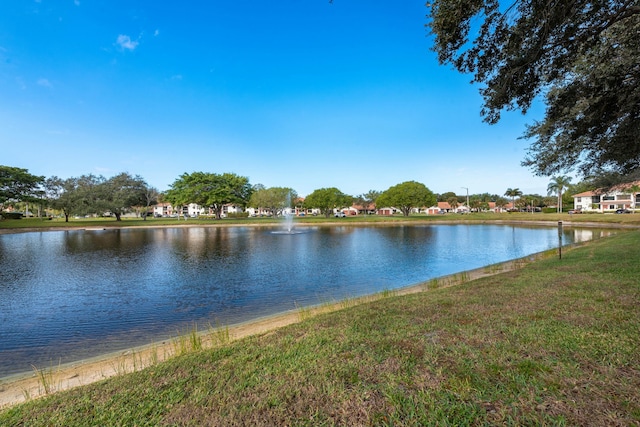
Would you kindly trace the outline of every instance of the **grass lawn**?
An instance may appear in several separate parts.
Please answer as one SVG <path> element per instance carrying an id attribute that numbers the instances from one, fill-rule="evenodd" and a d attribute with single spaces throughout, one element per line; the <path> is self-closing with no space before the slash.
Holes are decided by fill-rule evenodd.
<path id="1" fill-rule="evenodd" d="M 409 222 L 431 223 L 446 222 L 466 223 L 507 222 L 548 222 L 555 223 L 559 221 L 575 224 L 598 223 L 603 225 L 622 226 L 640 226 L 640 211 L 635 214 L 585 214 L 571 215 L 567 214 L 525 213 L 485 213 L 430 215 L 413 215 L 406 217 L 399 215 L 390 216 L 364 215 L 342 218 L 318 216 L 295 217 L 294 226 L 310 226 L 322 224 L 368 224 L 372 225 L 395 224 Z M 138 218 L 123 218 L 121 222 L 111 218 L 71 218 L 67 223 L 61 217 L 50 220 L 35 218 L 24 218 L 19 220 L 0 220 L 0 232 L 23 231 L 54 229 L 94 227 L 179 226 L 221 226 L 236 225 L 259 226 L 276 226 L 283 223 L 283 218 L 248 218 L 215 220 L 210 218 L 189 219 L 189 220 L 169 218 L 149 218 L 145 220 Z"/>
<path id="2" fill-rule="evenodd" d="M 516 270 L 450 287 L 400 297 L 391 292 L 382 299 L 315 316 L 303 316 L 300 323 L 208 349 L 197 349 L 146 369 L 21 404 L 0 412 L 0 425 L 57 426 L 132 425 L 310 425 L 469 426 L 496 425 L 640 425 L 640 231 L 634 230 L 565 250 L 561 261 L 552 256 Z"/>

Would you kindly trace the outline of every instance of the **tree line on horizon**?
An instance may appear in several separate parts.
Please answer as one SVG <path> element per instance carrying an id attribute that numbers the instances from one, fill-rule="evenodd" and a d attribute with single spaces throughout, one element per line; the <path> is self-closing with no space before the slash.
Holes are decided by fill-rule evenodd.
<path id="1" fill-rule="evenodd" d="M 223 206 L 231 204 L 244 208 L 251 207 L 259 208 L 276 216 L 281 215 L 288 206 L 320 210 L 322 214 L 328 217 L 337 209 L 359 206 L 366 210 L 374 210 L 378 207 L 394 207 L 400 210 L 405 217 L 415 208 L 434 206 L 438 202 L 448 202 L 452 209 L 468 204 L 471 210 L 479 211 L 488 209 L 490 201 L 500 207 L 508 206 L 510 197 L 512 208 L 525 209 L 540 208 L 554 204 L 556 199 L 536 194 L 524 194 L 517 188 L 509 188 L 503 196 L 486 193 L 464 196 L 451 192 L 436 194 L 423 184 L 415 181 L 408 181 L 393 186 L 384 191 L 371 190 L 356 196 L 346 194 L 334 187 L 317 189 L 302 199 L 292 187 L 266 187 L 261 184 L 251 185 L 248 178 L 232 173 L 215 173 L 201 172 L 185 173 L 176 179 L 167 191 L 161 192 L 151 186 L 140 176 L 123 172 L 108 178 L 91 174 L 63 179 L 56 176 L 48 177 L 32 175 L 27 169 L 0 165 L 0 213 L 8 206 L 20 203 L 33 205 L 39 208 L 39 217 L 48 208 L 60 212 L 68 222 L 70 215 L 81 215 L 110 213 L 119 221 L 124 213 L 135 212 L 146 219 L 150 207 L 164 201 L 176 207 L 185 206 L 191 203 L 210 208 L 217 219 L 221 218 Z M 549 187 L 549 194 L 558 194 L 557 204 L 561 209 L 563 197 L 566 203 L 573 203 L 567 196 L 569 191 L 580 192 L 589 189 L 588 183 L 570 185 L 570 177 L 555 177 Z"/>

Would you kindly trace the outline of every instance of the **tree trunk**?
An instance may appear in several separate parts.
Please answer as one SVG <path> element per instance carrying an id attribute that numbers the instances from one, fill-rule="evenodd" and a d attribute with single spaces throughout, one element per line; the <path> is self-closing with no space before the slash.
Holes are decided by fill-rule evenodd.
<path id="1" fill-rule="evenodd" d="M 121 214 L 119 213 L 115 213 L 116 219 L 116 221 L 121 221 Z"/>

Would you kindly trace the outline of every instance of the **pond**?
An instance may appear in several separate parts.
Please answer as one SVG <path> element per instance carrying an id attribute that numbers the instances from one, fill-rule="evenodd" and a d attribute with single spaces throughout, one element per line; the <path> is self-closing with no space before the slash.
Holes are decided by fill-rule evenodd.
<path id="1" fill-rule="evenodd" d="M 234 227 L 149 228 L 37 232 L 0 235 L 0 378 L 31 370 L 33 366 L 43 368 L 151 343 L 185 333 L 196 325 L 200 331 L 211 325 L 230 325 L 302 307 L 404 287 L 437 277 L 489 265 L 557 247 L 558 233 L 556 228 L 539 228 L 496 225 L 412 225 L 367 227 L 343 226 L 305 228 L 294 234 L 278 233 L 278 229 Z M 564 229 L 563 244 L 596 237 L 600 231 Z"/>

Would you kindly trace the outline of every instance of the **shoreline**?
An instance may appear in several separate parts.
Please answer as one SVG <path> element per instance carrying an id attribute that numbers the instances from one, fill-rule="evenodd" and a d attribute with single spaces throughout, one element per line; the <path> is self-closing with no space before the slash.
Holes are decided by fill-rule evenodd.
<path id="1" fill-rule="evenodd" d="M 640 224 L 611 223 L 592 221 L 575 221 L 504 219 L 488 220 L 484 219 L 478 220 L 469 220 L 462 218 L 458 220 L 439 220 L 427 221 L 418 219 L 397 221 L 373 222 L 358 221 L 341 223 L 333 221 L 310 223 L 294 222 L 294 228 L 325 227 L 338 226 L 342 227 L 355 226 L 379 227 L 411 225 L 484 225 L 489 224 L 531 226 L 556 227 L 558 223 L 562 221 L 563 227 L 576 228 L 603 228 L 626 229 L 640 229 Z M 118 224 L 110 225 L 86 225 L 10 228 L 0 228 L 0 235 L 36 232 L 67 231 L 97 231 L 135 229 L 166 228 L 211 228 L 222 227 L 281 228 L 282 223 L 274 222 L 261 224 L 257 223 L 249 223 L 245 224 L 237 223 L 196 223 L 195 221 L 190 223 L 138 225 L 127 226 Z"/>
<path id="2" fill-rule="evenodd" d="M 0 410 L 34 399 L 58 392 L 93 383 L 116 376 L 136 372 L 170 359 L 195 350 L 183 351 L 182 345 L 191 339 L 183 336 L 77 361 L 71 362 L 54 367 L 16 374 L 0 379 Z M 225 345 L 250 336 L 264 334 L 289 325 L 300 322 L 309 317 L 340 310 L 346 307 L 372 302 L 387 297 L 388 293 L 379 293 L 327 304 L 305 307 L 299 310 L 292 310 L 212 330 L 197 333 L 202 341 L 202 350 Z M 432 289 L 449 287 L 505 272 L 513 271 L 547 255 L 545 251 L 521 258 L 440 277 L 391 291 L 391 296 L 399 296 L 428 291 Z"/>

